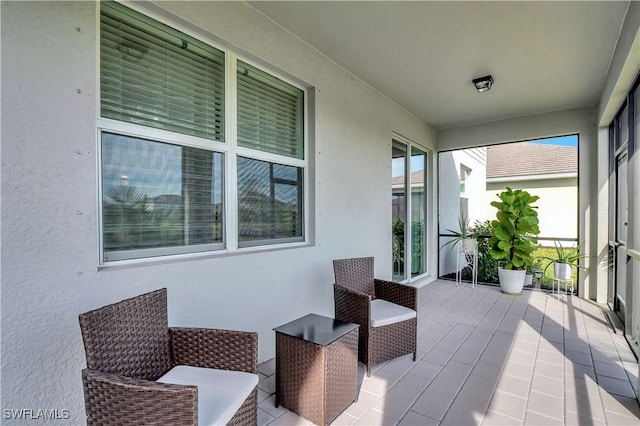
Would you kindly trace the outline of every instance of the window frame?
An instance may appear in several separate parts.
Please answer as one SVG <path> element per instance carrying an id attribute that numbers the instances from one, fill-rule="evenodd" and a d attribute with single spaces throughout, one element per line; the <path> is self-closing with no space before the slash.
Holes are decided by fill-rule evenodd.
<path id="1" fill-rule="evenodd" d="M 239 54 L 202 34 L 196 29 L 185 28 L 173 20 L 157 14 L 140 5 L 127 3 L 125 6 L 154 20 L 186 34 L 221 51 L 225 59 L 224 140 L 219 141 L 102 117 L 101 113 L 100 20 L 101 9 L 97 7 L 97 30 L 96 45 L 97 49 L 96 74 L 96 117 L 97 161 L 98 263 L 99 267 L 221 256 L 234 254 L 285 249 L 308 246 L 310 242 L 310 144 L 309 125 L 311 106 L 310 90 L 306 84 L 260 61 Z M 112 133 L 156 142 L 202 149 L 223 154 L 223 222 L 222 243 L 205 244 L 199 247 L 181 246 L 123 251 L 138 254 L 142 251 L 143 256 L 117 256 L 118 260 L 105 260 L 103 208 L 102 133 Z M 238 61 L 244 62 L 301 90 L 303 94 L 303 159 L 295 158 L 238 146 L 237 72 Z M 239 243 L 238 180 L 237 162 L 240 157 L 301 168 L 301 222 L 302 237 L 260 240 Z"/>

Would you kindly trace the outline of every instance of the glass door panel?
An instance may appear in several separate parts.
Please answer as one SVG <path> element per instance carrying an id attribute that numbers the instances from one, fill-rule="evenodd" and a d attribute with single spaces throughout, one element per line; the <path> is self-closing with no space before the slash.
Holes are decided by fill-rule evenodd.
<path id="1" fill-rule="evenodd" d="M 400 142 L 394 140 L 392 144 L 392 261 L 393 281 L 402 281 L 406 279 L 405 252 L 406 233 L 405 226 L 407 219 L 406 173 L 407 165 L 407 146 Z"/>
<path id="2" fill-rule="evenodd" d="M 628 211 L 627 162 L 627 152 L 623 152 L 617 157 L 616 175 L 617 179 L 616 188 L 616 245 L 615 268 L 615 285 L 616 303 L 614 305 L 624 323 L 625 317 L 625 307 L 627 283 L 627 278 L 626 274 L 627 270 L 627 237 Z"/>
<path id="3" fill-rule="evenodd" d="M 425 225 L 426 221 L 426 194 L 425 190 L 427 181 L 425 173 L 426 169 L 427 154 L 413 146 L 411 153 L 410 169 L 411 193 L 411 278 L 426 273 L 426 229 Z"/>

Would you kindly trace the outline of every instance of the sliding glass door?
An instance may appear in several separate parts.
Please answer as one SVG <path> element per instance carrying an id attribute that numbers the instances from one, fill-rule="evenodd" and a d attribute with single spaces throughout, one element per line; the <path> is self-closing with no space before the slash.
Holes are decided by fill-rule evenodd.
<path id="1" fill-rule="evenodd" d="M 392 145 L 392 268 L 394 281 L 409 281 L 426 273 L 426 208 L 427 204 L 426 189 L 426 177 L 428 153 L 410 144 L 410 142 L 394 139 Z"/>

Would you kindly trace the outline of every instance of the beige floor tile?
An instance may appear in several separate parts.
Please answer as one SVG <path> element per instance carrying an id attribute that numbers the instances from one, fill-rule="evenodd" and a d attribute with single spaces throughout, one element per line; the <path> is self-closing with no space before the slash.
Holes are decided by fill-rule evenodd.
<path id="1" fill-rule="evenodd" d="M 374 404 L 373 409 L 399 420 L 404 416 L 414 402 L 421 394 L 423 390 L 427 387 L 428 383 L 424 378 L 416 375 L 408 374 L 398 381 L 395 386 Z"/>
<path id="2" fill-rule="evenodd" d="M 598 376 L 606 376 L 617 379 L 624 380 L 628 380 L 626 372 L 621 364 L 615 363 L 614 364 L 595 361 L 594 363 L 595 371 Z"/>
<path id="3" fill-rule="evenodd" d="M 502 375 L 506 375 L 511 376 L 525 380 L 531 380 L 532 375 L 534 369 L 532 365 L 526 365 L 514 362 L 508 362 L 505 366 L 504 371 L 503 369 Z"/>
<path id="4" fill-rule="evenodd" d="M 526 414 L 524 425 L 527 426 L 537 426 L 556 425 L 560 426 L 564 425 L 564 421 L 545 416 L 541 414 L 529 411 Z"/>
<path id="5" fill-rule="evenodd" d="M 564 400 L 561 396 L 560 398 L 551 396 L 546 394 L 534 391 L 531 391 L 528 398 L 527 411 L 533 412 L 557 419 L 562 421 L 564 418 Z"/>
<path id="6" fill-rule="evenodd" d="M 580 352 L 588 354 L 590 353 L 590 348 L 587 342 L 580 340 L 565 340 L 565 349 L 577 352 Z"/>
<path id="7" fill-rule="evenodd" d="M 537 353 L 536 362 L 544 362 L 557 365 L 564 365 L 565 356 L 560 351 L 553 349 L 555 350 L 539 350 Z"/>
<path id="8" fill-rule="evenodd" d="M 373 374 L 369 377 L 364 377 L 361 385 L 361 389 L 378 396 L 382 396 L 391 389 L 392 386 L 396 383 L 397 379 L 392 377 L 387 376 L 383 374 L 382 369 L 377 372 Z"/>
<path id="9" fill-rule="evenodd" d="M 374 410 L 369 410 L 360 418 L 354 423 L 355 425 L 376 426 L 393 426 L 397 424 L 398 420 L 393 418 L 378 411 Z"/>
<path id="10" fill-rule="evenodd" d="M 590 425 L 640 424 L 640 405 L 631 397 L 633 390 L 630 379 L 637 388 L 638 365 L 623 336 L 613 334 L 598 304 L 572 297 L 558 301 L 540 292 L 526 292 L 520 297 L 505 296 L 497 288 L 482 286 L 476 289 L 454 286 L 447 282 L 438 281 L 420 289 L 419 321 L 419 361 L 413 362 L 410 355 L 374 366 L 372 377 L 365 377 L 363 366 L 359 366 L 359 401 L 349 407 L 333 424 L 338 426 L 357 424 L 377 425 L 396 424 L 405 426 L 502 424 L 513 425 L 543 425 L 547 424 Z M 273 359 L 259 365 L 259 425 L 309 425 L 308 421 L 282 407 L 274 408 L 275 363 Z"/>
<path id="11" fill-rule="evenodd" d="M 513 395 L 498 391 L 494 392 L 494 393 L 488 409 L 490 411 L 507 416 L 520 421 L 524 421 L 524 416 L 527 400 Z"/>
<path id="12" fill-rule="evenodd" d="M 388 361 L 385 365 L 380 368 L 377 372 L 386 377 L 397 379 L 405 374 L 419 362 L 419 360 L 413 361 L 413 355 L 409 354 Z"/>
<path id="13" fill-rule="evenodd" d="M 275 396 L 271 396 L 258 404 L 258 408 L 264 411 L 268 414 L 276 418 L 281 416 L 290 410 L 288 410 L 282 406 L 275 408 Z"/>
<path id="14" fill-rule="evenodd" d="M 423 360 L 416 362 L 414 366 L 408 374 L 416 376 L 423 377 L 427 383 L 431 381 L 439 372 L 442 368 L 442 365 L 432 363 L 427 361 L 423 359 Z"/>
<path id="15" fill-rule="evenodd" d="M 589 398 L 599 398 L 599 388 L 596 382 L 593 378 L 586 376 L 582 378 L 578 377 L 569 376 L 565 376 L 565 394 L 573 394 L 579 396 L 585 396 Z"/>
<path id="16" fill-rule="evenodd" d="M 589 366 L 593 366 L 593 363 L 591 355 L 586 353 L 568 350 L 566 350 L 565 353 L 566 361 L 575 364 L 580 364 Z"/>
<path id="17" fill-rule="evenodd" d="M 258 372 L 259 372 L 267 376 L 271 376 L 271 375 L 275 374 L 275 358 L 273 358 L 269 360 L 258 365 Z"/>
<path id="18" fill-rule="evenodd" d="M 606 422 L 608 425 L 625 426 L 627 425 L 632 426 L 637 426 L 640 422 L 640 417 L 634 417 L 636 418 L 631 417 L 623 416 L 619 414 L 607 411 L 605 414 L 606 418 Z"/>
<path id="19" fill-rule="evenodd" d="M 493 411 L 488 411 L 485 415 L 481 424 L 484 426 L 516 426 L 524 424 L 523 420 L 517 420 L 504 415 Z"/>
<path id="20" fill-rule="evenodd" d="M 462 408 L 450 409 L 441 422 L 439 426 L 449 426 L 472 425 L 479 425 L 484 417 L 484 411 L 481 412 L 472 410 L 468 408 Z"/>
<path id="21" fill-rule="evenodd" d="M 533 366 L 536 360 L 536 352 L 529 352 L 513 349 L 512 349 L 509 356 L 509 360 L 512 361 L 523 364 Z"/>
<path id="22" fill-rule="evenodd" d="M 466 380 L 471 370 L 467 365 L 451 361 L 448 365 L 444 367 L 416 401 L 410 409 L 434 419 L 441 420 L 449 407 L 452 403 L 456 395 Z"/>
<path id="23" fill-rule="evenodd" d="M 331 424 L 333 426 L 349 426 L 355 424 L 355 423 L 358 419 L 349 415 L 349 414 L 343 412 L 343 413 L 336 418 Z"/>
<path id="24" fill-rule="evenodd" d="M 598 385 L 608 393 L 630 398 L 635 398 L 635 394 L 628 380 L 621 380 L 615 379 L 610 377 L 597 375 L 597 379 Z"/>
<path id="25" fill-rule="evenodd" d="M 418 426 L 416 425 L 425 426 L 438 426 L 439 422 L 436 420 L 420 414 L 413 411 L 409 411 L 398 424 L 398 426 Z"/>
<path id="26" fill-rule="evenodd" d="M 592 365 L 575 364 L 571 362 L 565 362 L 564 374 L 568 376 L 572 376 L 581 378 L 588 377 L 595 379 L 595 371 Z"/>
<path id="27" fill-rule="evenodd" d="M 272 421 L 268 426 L 313 426 L 313 423 L 294 413 L 288 410 L 287 412 Z"/>
<path id="28" fill-rule="evenodd" d="M 363 390 L 360 390 L 358 401 L 349 406 L 345 411 L 348 414 L 356 418 L 361 418 L 380 398 L 380 397 Z"/>
<path id="29" fill-rule="evenodd" d="M 429 362 L 443 366 L 444 366 L 454 354 L 451 352 L 446 352 L 435 348 L 428 352 L 427 352 L 423 360 Z"/>
<path id="30" fill-rule="evenodd" d="M 266 377 L 262 380 L 260 380 L 258 384 L 258 388 L 269 394 L 274 394 L 275 392 L 275 375 L 267 377 Z"/>
<path id="31" fill-rule="evenodd" d="M 257 396 L 257 402 L 259 403 L 263 401 L 268 398 L 269 398 L 270 394 L 260 389 L 258 389 Z"/>
<path id="32" fill-rule="evenodd" d="M 565 394 L 565 413 L 576 413 L 581 416 L 596 419 L 600 421 L 605 421 L 604 412 L 600 398 L 590 398 L 584 395 L 570 394 Z"/>
<path id="33" fill-rule="evenodd" d="M 604 408 L 605 412 L 611 412 L 625 416 L 640 419 L 640 406 L 637 400 L 632 398 L 629 398 L 609 393 L 601 389 L 600 395 Z"/>
<path id="34" fill-rule="evenodd" d="M 584 425 L 595 426 L 606 426 L 606 423 L 602 420 L 590 417 L 587 413 L 565 412 L 565 424 L 568 426 L 580 426 Z"/>
<path id="35" fill-rule="evenodd" d="M 503 375 L 498 382 L 496 390 L 520 397 L 521 398 L 527 398 L 531 384 L 531 381 L 525 380 L 511 376 Z"/>
<path id="36" fill-rule="evenodd" d="M 534 374 L 533 378 L 531 382 L 531 390 L 535 391 L 559 398 L 564 398 L 564 384 L 561 376 L 557 379 L 549 377 Z"/>
<path id="37" fill-rule="evenodd" d="M 482 350 L 472 349 L 466 349 L 463 347 L 459 348 L 454 354 L 451 359 L 458 362 L 469 365 L 475 365 L 481 354 Z"/>
<path id="38" fill-rule="evenodd" d="M 265 426 L 272 422 L 275 418 L 261 409 L 258 409 L 257 414 L 257 422 L 258 426 Z"/>

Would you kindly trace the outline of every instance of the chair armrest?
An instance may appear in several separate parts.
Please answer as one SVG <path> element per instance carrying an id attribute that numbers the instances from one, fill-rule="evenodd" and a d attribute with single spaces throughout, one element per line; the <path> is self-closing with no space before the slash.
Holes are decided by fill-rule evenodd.
<path id="1" fill-rule="evenodd" d="M 258 347 L 258 333 L 250 332 L 204 328 L 190 328 L 170 327 L 171 347 L 174 363 L 178 365 L 185 365 L 210 368 L 257 373 Z"/>
<path id="2" fill-rule="evenodd" d="M 118 425 L 133 424 L 140 425 L 163 424 L 198 425 L 198 391 L 196 386 L 167 384 L 144 380 L 131 378 L 90 369 L 83 369 L 82 374 L 87 420 L 87 425 Z"/>
<path id="3" fill-rule="evenodd" d="M 375 293 L 376 297 L 414 310 L 417 312 L 418 299 L 417 294 L 417 288 L 390 281 L 375 279 Z"/>
<path id="4" fill-rule="evenodd" d="M 335 319 L 354 323 L 368 327 L 370 322 L 371 296 L 351 290 L 339 285 L 334 284 L 334 295 Z"/>

